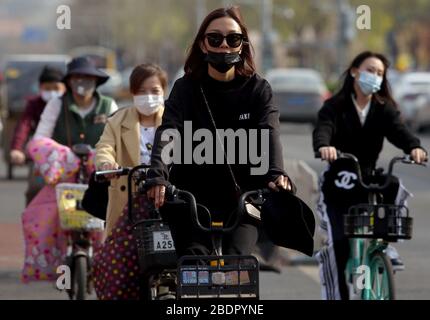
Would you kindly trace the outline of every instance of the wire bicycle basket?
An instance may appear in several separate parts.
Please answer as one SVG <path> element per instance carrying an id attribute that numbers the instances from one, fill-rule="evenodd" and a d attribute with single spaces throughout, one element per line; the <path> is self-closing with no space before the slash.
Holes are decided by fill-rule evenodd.
<path id="1" fill-rule="evenodd" d="M 211 256 L 201 256 L 184 256 L 179 259 L 178 271 L 177 299 L 224 298 L 259 299 L 259 264 L 257 259 L 253 256 L 239 256 L 235 255 Z"/>
<path id="2" fill-rule="evenodd" d="M 171 268 L 176 269 L 177 259 L 174 244 L 169 227 L 161 218 L 159 214 L 148 201 L 145 196 L 145 191 L 143 187 L 146 176 L 146 165 L 142 165 L 132 169 L 129 174 L 128 182 L 129 192 L 129 206 L 128 211 L 129 219 L 132 225 L 132 230 L 136 243 L 138 254 L 139 268 L 141 273 L 146 273 L 150 270 L 157 269 Z"/>
<path id="3" fill-rule="evenodd" d="M 350 238 L 364 238 L 383 239 L 390 242 L 395 242 L 400 239 L 411 239 L 412 237 L 413 218 L 409 217 L 409 209 L 405 206 L 382 204 L 373 205 L 367 204 L 360 204 L 350 207 L 348 214 L 344 216 L 344 235 Z"/>
<path id="4" fill-rule="evenodd" d="M 85 184 L 69 183 L 61 183 L 55 186 L 58 211 L 59 215 L 60 225 L 63 230 L 98 231 L 104 230 L 104 221 L 91 215 L 82 208 L 81 204 L 85 191 L 89 186 Z"/>

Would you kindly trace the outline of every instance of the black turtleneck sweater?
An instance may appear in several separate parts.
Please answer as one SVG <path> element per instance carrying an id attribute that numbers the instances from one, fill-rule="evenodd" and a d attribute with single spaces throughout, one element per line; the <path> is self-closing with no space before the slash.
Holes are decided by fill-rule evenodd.
<path id="1" fill-rule="evenodd" d="M 177 187 L 191 192 L 196 196 L 197 202 L 206 205 L 212 210 L 230 211 L 237 206 L 237 193 L 228 166 L 224 164 L 196 164 L 193 159 L 192 164 L 173 164 L 170 171 L 161 159 L 161 150 L 168 142 L 162 142 L 160 138 L 164 130 L 174 128 L 180 132 L 182 137 L 182 149 L 188 137 L 184 137 L 184 121 L 192 121 L 192 131 L 203 128 L 209 129 L 212 133 L 214 147 L 216 139 L 214 128 L 201 91 L 202 87 L 218 129 L 231 129 L 235 131 L 242 128 L 246 131 L 249 142 L 249 129 L 269 129 L 268 160 L 268 171 L 261 175 L 250 175 L 250 167 L 260 167 L 261 164 L 252 165 L 249 160 L 249 145 L 246 146 L 246 164 L 239 164 L 238 145 L 236 138 L 235 164 L 231 165 L 236 180 L 242 191 L 266 187 L 268 182 L 274 180 L 280 175 L 285 174 L 283 167 L 282 150 L 279 134 L 279 111 L 273 104 L 271 88 L 267 81 L 255 74 L 251 78 L 238 75 L 231 81 L 225 82 L 217 81 L 206 74 L 199 82 L 186 75 L 176 82 L 168 99 L 165 104 L 165 110 L 161 126 L 157 129 L 152 153 L 151 168 L 148 174 L 148 180 L 149 185 L 160 184 L 167 185 L 169 182 Z M 193 150 L 201 141 L 193 142 Z M 212 151 L 216 162 L 216 151 L 215 146 Z M 256 155 L 261 156 L 261 148 Z M 227 143 L 223 146 L 227 150 Z"/>

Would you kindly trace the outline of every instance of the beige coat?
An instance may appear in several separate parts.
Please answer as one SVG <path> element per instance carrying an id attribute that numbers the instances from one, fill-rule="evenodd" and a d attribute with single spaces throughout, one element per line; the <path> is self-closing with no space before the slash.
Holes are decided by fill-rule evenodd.
<path id="1" fill-rule="evenodd" d="M 121 109 L 115 114 L 109 118 L 99 141 L 96 145 L 96 165 L 98 169 L 104 163 L 117 164 L 122 167 L 133 167 L 140 164 L 140 129 L 139 116 L 137 110 L 133 106 L 128 108 Z M 109 188 L 109 199 L 107 211 L 106 226 L 108 236 L 127 203 L 127 175 L 116 179 L 112 179 Z M 161 122 L 162 110 L 155 115 L 156 119 L 155 123 L 158 126 Z"/>

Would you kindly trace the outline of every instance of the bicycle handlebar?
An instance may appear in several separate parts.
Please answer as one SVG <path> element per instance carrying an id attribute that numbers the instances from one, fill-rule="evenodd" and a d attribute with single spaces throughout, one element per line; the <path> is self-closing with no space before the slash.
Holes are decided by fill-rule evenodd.
<path id="1" fill-rule="evenodd" d="M 208 212 L 210 211 L 204 206 L 196 203 L 196 200 L 193 194 L 187 191 L 178 189 L 173 185 L 169 185 L 166 190 L 166 196 L 169 202 L 177 202 L 178 200 L 182 200 L 189 205 L 193 222 L 194 225 L 201 230 L 209 233 L 215 231 L 223 233 L 229 233 L 237 228 L 246 209 L 245 200 L 249 197 L 253 195 L 257 195 L 261 197 L 265 194 L 272 192 L 268 189 L 260 189 L 246 192 L 241 195 L 239 200 L 238 209 L 236 213 L 236 218 L 231 226 L 227 227 L 216 228 L 212 226 L 208 227 L 203 226 L 199 218 L 197 209 L 198 205 Z"/>
<path id="2" fill-rule="evenodd" d="M 95 173 L 95 181 L 97 182 L 101 182 L 105 181 L 106 177 L 106 176 L 110 175 L 123 176 L 128 175 L 132 168 L 128 167 L 124 167 L 126 168 L 121 168 L 109 170 L 97 171 Z"/>
<path id="3" fill-rule="evenodd" d="M 401 162 L 405 164 L 411 164 L 420 165 L 425 167 L 427 165 L 423 163 L 421 164 L 417 163 L 412 159 L 410 155 L 398 156 L 393 157 L 390 161 L 388 168 L 387 174 L 387 178 L 385 182 L 382 186 L 374 184 L 365 184 L 363 180 L 358 158 L 354 155 L 349 153 L 344 153 L 336 149 L 337 154 L 337 158 L 349 159 L 353 160 L 355 167 L 357 171 L 358 180 L 361 186 L 365 189 L 369 191 L 378 190 L 383 190 L 387 188 L 390 182 L 390 178 L 392 177 L 393 168 L 396 163 Z M 315 153 L 315 158 L 321 159 L 321 155 L 320 151 Z"/>

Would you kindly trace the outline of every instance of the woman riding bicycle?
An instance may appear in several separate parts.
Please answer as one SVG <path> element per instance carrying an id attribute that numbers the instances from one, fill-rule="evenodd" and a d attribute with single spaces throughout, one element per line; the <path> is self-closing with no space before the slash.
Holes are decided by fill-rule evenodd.
<path id="1" fill-rule="evenodd" d="M 23 281 L 44 279 L 53 280 L 57 278 L 56 268 L 64 263 L 63 258 L 66 244 L 65 233 L 60 229 L 55 192 L 55 185 L 59 182 L 74 182 L 80 163 L 78 157 L 70 150 L 73 145 L 83 143 L 94 147 L 103 131 L 108 116 L 118 108 L 114 100 L 99 93 L 96 88 L 108 80 L 109 76 L 96 68 L 89 58 L 80 57 L 74 59 L 68 64 L 66 76 L 63 80 L 69 90 L 61 97 L 51 99 L 46 106 L 42 114 L 33 139 L 29 142 L 27 149 L 35 164 L 47 184 L 36 196 L 23 213 L 23 223 L 26 251 L 23 273 Z M 88 171 L 94 170 L 90 160 L 87 167 Z"/>
<path id="2" fill-rule="evenodd" d="M 209 235 L 193 229 L 191 217 L 187 209 L 165 205 L 165 189 L 170 183 L 195 195 L 197 202 L 209 208 L 213 220 L 226 222 L 236 209 L 239 191 L 269 187 L 278 190 L 278 188 L 292 190 L 292 185 L 283 168 L 283 162 L 279 131 L 279 113 L 272 100 L 272 91 L 268 82 L 256 74 L 247 29 L 243 22 L 238 7 L 215 9 L 204 20 L 193 43 L 184 67 L 185 75 L 176 82 L 166 103 L 166 107 L 161 126 L 157 129 L 147 183 L 150 188 L 148 194 L 158 208 L 164 206 L 162 212 L 169 222 L 178 256 L 199 254 L 208 255 L 212 247 Z M 230 131 L 244 130 L 249 138 L 253 128 L 258 131 L 258 143 L 266 128 L 268 134 L 266 143 L 259 146 L 268 148 L 267 152 L 261 152 L 263 160 L 267 160 L 267 169 L 253 176 L 252 171 L 255 159 L 241 160 L 246 154 L 239 154 L 241 161 L 238 165 L 238 152 L 234 164 L 226 164 L 226 147 L 221 150 L 212 145 L 222 138 L 216 133 L 216 129 L 233 129 Z M 225 254 L 249 255 L 257 242 L 258 233 L 256 220 L 246 216 L 235 231 L 225 238 Z M 173 151 L 193 159 L 189 161 L 173 161 L 169 171 L 166 151 L 169 146 L 163 136 L 171 131 L 180 134 Z M 198 147 L 193 151 L 185 148 L 186 143 L 196 147 L 196 142 L 187 141 L 187 136 L 197 135 L 201 132 L 211 135 L 205 142 L 212 141 L 211 146 L 205 150 L 204 160 L 196 159 Z M 235 146 L 234 151 L 243 150 L 247 145 Z M 249 141 L 250 149 L 258 144 L 254 141 Z M 243 145 L 249 142 L 240 141 Z M 212 158 L 216 153 L 217 159 Z"/>
<path id="3" fill-rule="evenodd" d="M 412 134 L 403 123 L 395 102 L 392 97 L 386 75 L 389 64 L 388 60 L 381 54 L 366 51 L 360 54 L 355 58 L 344 74 L 343 86 L 338 93 L 325 102 L 319 113 L 316 127 L 313 133 L 313 150 L 321 154 L 322 159 L 332 163 L 337 159 L 337 151 L 353 154 L 358 158 L 364 179 L 369 179 L 374 172 L 379 155 L 382 150 L 384 138 L 411 156 L 415 162 L 422 163 L 427 158 L 427 153 L 421 146 L 419 139 Z M 320 263 L 320 270 L 323 298 L 328 299 L 348 299 L 348 291 L 344 272 L 349 255 L 349 240 L 344 236 L 342 218 L 349 206 L 357 203 L 358 200 L 349 199 L 344 201 L 339 195 L 324 194 L 324 181 L 329 177 L 331 164 L 328 169 L 322 174 L 320 183 L 321 193 L 317 211 L 321 219 L 321 230 L 329 236 L 327 246 L 323 248 L 317 256 Z M 406 191 L 398 180 L 394 179 L 390 188 L 394 191 L 394 196 L 385 197 L 400 200 L 400 192 Z M 389 246 L 388 250 L 395 251 L 393 247 Z"/>
<path id="4" fill-rule="evenodd" d="M 161 124 L 161 119 L 164 109 L 164 93 L 167 88 L 167 75 L 161 68 L 153 64 L 143 64 L 134 68 L 130 78 L 130 91 L 133 96 L 134 106 L 122 109 L 109 119 L 102 135 L 96 147 L 96 166 L 98 170 L 109 170 L 121 167 L 132 167 L 142 164 L 150 164 L 151 152 L 156 128 Z M 106 232 L 109 234 L 127 203 L 127 177 L 122 177 L 118 179 L 111 179 L 107 217 Z"/>
<path id="5" fill-rule="evenodd" d="M 155 64 L 143 64 L 135 67 L 130 76 L 130 92 L 133 96 L 133 105 L 122 109 L 109 118 L 103 133 L 96 147 L 96 166 L 100 171 L 131 167 L 135 167 L 141 164 L 149 165 L 150 161 L 155 131 L 160 124 L 164 109 L 164 94 L 167 88 L 167 76 L 165 71 Z M 121 177 L 117 178 L 113 175 L 108 175 L 110 182 L 106 222 L 107 239 L 95 254 L 94 263 L 94 272 L 95 288 L 98 298 L 103 300 L 120 299 L 138 299 L 140 295 L 141 285 L 139 278 L 136 243 L 125 209 L 128 200 L 127 177 Z M 143 217 L 154 207 L 144 196 L 136 199 L 138 210 L 133 210 Z"/>

